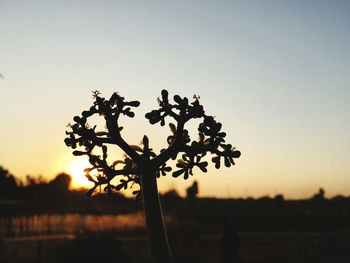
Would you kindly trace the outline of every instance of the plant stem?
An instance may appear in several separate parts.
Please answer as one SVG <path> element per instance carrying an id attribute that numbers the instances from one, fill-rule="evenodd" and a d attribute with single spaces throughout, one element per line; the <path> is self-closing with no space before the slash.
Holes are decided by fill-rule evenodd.
<path id="1" fill-rule="evenodd" d="M 155 263 L 173 263 L 172 259 L 165 227 L 161 208 L 157 186 L 156 176 L 155 172 L 151 169 L 143 169 L 141 173 L 141 186 L 144 204 L 145 213 L 146 221 L 150 244 L 151 252 L 153 258 Z"/>

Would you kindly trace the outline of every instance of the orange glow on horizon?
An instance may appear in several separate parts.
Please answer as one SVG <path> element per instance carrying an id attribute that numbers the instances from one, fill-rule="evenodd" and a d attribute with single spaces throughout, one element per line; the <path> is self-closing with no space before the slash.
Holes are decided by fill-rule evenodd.
<path id="1" fill-rule="evenodd" d="M 74 159 L 71 163 L 68 168 L 68 172 L 72 177 L 72 182 L 71 186 L 74 188 L 80 188 L 82 187 L 89 188 L 93 186 L 93 183 L 89 181 L 88 180 L 85 176 L 84 169 L 92 167 L 88 160 L 86 159 Z M 92 174 L 94 174 L 93 171 Z"/>

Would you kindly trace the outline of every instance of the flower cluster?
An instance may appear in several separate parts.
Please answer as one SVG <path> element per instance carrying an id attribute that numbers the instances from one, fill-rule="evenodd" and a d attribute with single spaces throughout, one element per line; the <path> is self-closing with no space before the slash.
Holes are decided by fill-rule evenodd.
<path id="1" fill-rule="evenodd" d="M 177 160 L 177 170 L 172 172 L 173 178 L 182 175 L 185 180 L 193 173 L 193 168 L 198 167 L 202 172 L 207 172 L 208 162 L 201 159 L 209 152 L 215 155 L 211 160 L 218 169 L 223 158 L 226 167 L 234 164 L 233 158 L 238 158 L 241 154 L 230 144 L 225 144 L 226 133 L 221 131 L 222 124 L 216 121 L 214 117 L 206 115 L 197 95 L 193 95 L 193 101 L 189 102 L 188 98 L 177 95 L 173 97 L 174 102 L 169 102 L 169 96 L 167 90 L 162 90 L 161 96 L 158 100 L 159 108 L 146 113 L 145 116 L 151 124 L 158 124 L 164 126 L 167 118 L 172 118 L 174 122 L 169 122 L 171 134 L 167 139 L 168 147 L 162 150 L 157 156 L 149 145 L 148 136 L 143 137 L 141 146 L 131 145 L 125 142 L 121 135 L 122 127 L 118 125 L 119 117 L 123 115 L 131 118 L 135 116 L 132 107 L 138 107 L 141 103 L 137 101 L 127 101 L 117 93 L 113 93 L 109 99 L 102 98 L 100 91 L 93 91 L 94 104 L 89 109 L 74 117 L 74 123 L 68 125 L 69 129 L 66 133 L 67 137 L 65 141 L 66 145 L 74 149 L 73 154 L 77 156 L 86 155 L 92 167 L 85 169 L 86 177 L 95 184 L 86 195 L 91 195 L 99 185 L 106 185 L 105 190 L 109 192 L 116 190 L 127 189 L 129 185 L 140 184 L 140 178 L 145 170 L 152 171 L 154 176 L 159 177 L 172 171 L 171 167 L 166 165 L 169 159 L 175 160 L 178 154 L 182 153 L 182 158 Z M 107 161 L 108 153 L 107 145 L 118 145 L 125 153 L 125 159 L 111 162 Z M 192 119 L 202 118 L 198 128 L 198 139 L 192 141 L 188 132 L 185 128 L 185 124 Z M 97 126 L 88 125 L 88 119 L 94 115 L 103 116 L 107 129 L 98 132 Z M 117 176 L 122 176 L 117 185 L 112 185 L 111 180 Z M 98 171 L 98 176 L 92 176 L 91 171 Z M 133 193 L 140 197 L 140 190 Z"/>

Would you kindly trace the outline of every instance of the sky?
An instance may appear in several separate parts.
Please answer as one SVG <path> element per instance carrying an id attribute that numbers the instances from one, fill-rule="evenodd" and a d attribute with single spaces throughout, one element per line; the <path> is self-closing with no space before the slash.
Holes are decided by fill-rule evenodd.
<path id="1" fill-rule="evenodd" d="M 322 186 L 329 198 L 339 194 L 350 196 L 350 1 L 305 1 L 60 1 L 32 1 L 0 0 L 0 74 L 4 77 L 0 79 L 0 165 L 19 178 L 24 179 L 26 175 L 41 175 L 49 180 L 62 171 L 71 171 L 80 157 L 74 157 L 64 143 L 66 126 L 74 116 L 89 108 L 93 102 L 91 90 L 99 90 L 106 98 L 116 91 L 128 100 L 139 100 L 141 104 L 133 120 L 122 120 L 125 128 L 123 135 L 130 144 L 138 144 L 146 133 L 154 149 L 159 150 L 165 147 L 170 128 L 150 125 L 144 117 L 145 113 L 157 107 L 157 99 L 162 89 L 167 89 L 171 96 L 177 94 L 191 98 L 196 93 L 207 114 L 216 116 L 216 120 L 221 122 L 227 135 L 226 140 L 242 152 L 234 167 L 216 170 L 212 164 L 207 173 L 196 170 L 195 175 L 186 181 L 169 175 L 158 180 L 161 193 L 175 187 L 182 196 L 195 179 L 199 182 L 199 196 L 223 198 L 274 196 L 281 193 L 288 199 L 310 198 Z M 188 126 L 192 137 L 196 136 L 196 122 Z M 119 158 L 123 153 L 115 148 L 115 158 Z M 84 180 L 74 175 L 75 185 Z"/>

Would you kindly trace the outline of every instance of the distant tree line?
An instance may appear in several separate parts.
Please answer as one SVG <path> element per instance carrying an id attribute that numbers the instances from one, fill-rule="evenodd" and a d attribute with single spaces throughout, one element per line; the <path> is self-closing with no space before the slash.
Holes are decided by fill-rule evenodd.
<path id="1" fill-rule="evenodd" d="M 276 219 L 288 217 L 296 222 L 302 222 L 306 217 L 315 218 L 315 222 L 321 218 L 340 217 L 344 220 L 350 219 L 350 198 L 339 195 L 332 198 L 325 198 L 325 190 L 321 188 L 307 200 L 286 200 L 281 193 L 273 198 L 266 196 L 257 199 L 251 198 L 222 199 L 210 198 L 198 198 L 199 184 L 195 181 L 186 190 L 186 198 L 182 198 L 175 189 L 171 189 L 160 196 L 166 214 L 174 214 L 179 217 L 197 218 L 202 221 L 208 219 L 208 223 L 216 219 L 207 213 L 212 209 L 223 211 L 222 217 L 228 214 L 245 223 L 252 221 L 251 226 L 258 224 L 255 220 L 257 215 L 267 222 L 278 222 L 272 227 L 276 227 L 284 221 Z M 133 198 L 127 198 L 118 192 L 111 194 L 98 194 L 89 200 L 84 196 L 85 190 L 70 189 L 71 178 L 69 174 L 61 173 L 51 180 L 46 180 L 42 177 L 27 176 L 24 182 L 15 177 L 6 169 L 0 166 L 0 208 L 3 214 L 54 213 L 131 213 L 142 209 L 142 204 Z M 217 211 L 212 213 L 217 216 Z M 266 227 L 269 223 L 264 223 Z"/>
<path id="2" fill-rule="evenodd" d="M 36 177 L 27 175 L 24 182 L 20 180 L 13 175 L 6 169 L 0 166 L 0 208 L 3 214 L 17 214 L 40 213 L 49 213 L 53 212 L 64 213 L 103 213 L 105 212 L 110 213 L 112 205 L 114 208 L 112 212 L 120 212 L 124 213 L 137 210 L 138 206 L 127 208 L 126 202 L 132 202 L 119 193 L 114 193 L 110 196 L 102 195 L 89 200 L 85 196 L 86 189 L 70 189 L 71 180 L 71 176 L 65 173 L 61 173 L 51 180 L 46 180 L 41 176 Z M 115 206 L 116 201 L 119 205 L 116 209 Z"/>

